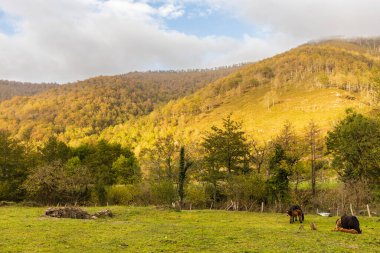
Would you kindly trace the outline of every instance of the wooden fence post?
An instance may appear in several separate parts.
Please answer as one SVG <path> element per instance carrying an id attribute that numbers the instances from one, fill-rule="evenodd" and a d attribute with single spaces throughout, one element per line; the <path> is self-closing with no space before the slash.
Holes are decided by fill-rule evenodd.
<path id="1" fill-rule="evenodd" d="M 369 205 L 368 204 L 366 205 L 367 207 L 368 216 L 371 217 L 370 208 L 369 210 Z"/>
<path id="2" fill-rule="evenodd" d="M 264 202 L 262 202 L 261 205 L 261 213 L 263 213 L 264 206 Z"/>

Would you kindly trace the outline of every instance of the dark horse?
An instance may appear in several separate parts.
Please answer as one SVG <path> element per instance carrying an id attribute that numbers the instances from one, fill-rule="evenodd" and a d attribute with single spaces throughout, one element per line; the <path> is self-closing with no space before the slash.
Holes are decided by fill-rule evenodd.
<path id="1" fill-rule="evenodd" d="M 294 223 L 292 222 L 297 221 L 297 217 L 298 217 L 301 224 L 304 220 L 304 214 L 300 207 L 301 206 L 296 205 L 292 205 L 294 206 L 291 206 L 287 213 L 290 217 L 290 223 Z"/>
<path id="2" fill-rule="evenodd" d="M 356 216 L 351 216 L 344 214 L 346 215 L 341 216 L 341 218 L 336 221 L 336 230 L 349 233 L 357 234 L 361 234 L 362 232 L 360 229 L 359 221 Z"/>

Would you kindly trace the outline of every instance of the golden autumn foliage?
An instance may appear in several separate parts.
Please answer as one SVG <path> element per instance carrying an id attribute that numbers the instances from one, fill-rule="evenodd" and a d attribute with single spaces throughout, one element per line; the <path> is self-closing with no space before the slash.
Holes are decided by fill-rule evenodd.
<path id="1" fill-rule="evenodd" d="M 364 112 L 372 109 L 377 104 L 377 90 L 380 85 L 380 55 L 379 51 L 380 39 L 355 39 L 353 40 L 331 40 L 319 42 L 312 42 L 273 57 L 251 64 L 213 70 L 150 72 L 141 73 L 137 72 L 115 76 L 101 76 L 74 83 L 58 86 L 29 97 L 15 97 L 0 104 L 0 129 L 6 129 L 19 139 L 35 142 L 44 141 L 49 135 L 56 135 L 62 140 L 74 146 L 84 142 L 94 142 L 100 138 L 142 149 L 152 144 L 157 136 L 173 134 L 179 139 L 195 140 L 214 124 L 220 124 L 222 118 L 232 113 L 235 120 L 243 121 L 243 128 L 250 134 L 267 140 L 276 133 L 286 120 L 290 120 L 297 129 L 303 129 L 311 119 L 321 125 L 323 132 L 327 131 L 344 112 L 347 107 L 352 107 Z"/>
<path id="2" fill-rule="evenodd" d="M 0 106 L 0 129 L 6 129 L 21 139 L 41 140 L 52 134 L 66 134 L 80 136 L 98 133 L 106 127 L 126 122 L 132 118 L 148 114 L 159 105 L 189 94 L 211 82 L 234 71 L 237 67 L 209 70 L 149 72 L 143 73 L 137 72 L 115 76 L 101 76 L 74 83 L 56 86 L 46 91 L 29 97 L 21 96 L 3 102 Z"/>

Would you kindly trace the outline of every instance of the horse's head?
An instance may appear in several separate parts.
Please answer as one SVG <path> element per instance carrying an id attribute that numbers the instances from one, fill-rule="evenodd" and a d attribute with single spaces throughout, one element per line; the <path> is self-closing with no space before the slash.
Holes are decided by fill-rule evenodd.
<path id="1" fill-rule="evenodd" d="M 340 218 L 336 220 L 336 228 L 340 228 L 341 226 L 341 218 Z"/>

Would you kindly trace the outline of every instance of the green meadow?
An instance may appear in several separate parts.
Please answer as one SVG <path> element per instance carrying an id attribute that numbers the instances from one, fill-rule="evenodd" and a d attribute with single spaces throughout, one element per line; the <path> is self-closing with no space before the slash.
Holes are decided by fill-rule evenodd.
<path id="1" fill-rule="evenodd" d="M 0 207 L 0 252 L 380 252 L 380 224 L 378 217 L 359 217 L 361 227 L 363 234 L 355 235 L 332 231 L 335 226 L 336 217 L 323 217 L 315 215 L 306 215 L 302 228 L 299 223 L 289 224 L 289 219 L 285 214 L 273 213 L 236 212 L 212 210 L 198 210 L 177 212 L 172 210 L 159 210 L 154 207 L 135 207 L 113 206 L 108 208 L 115 214 L 113 218 L 90 220 L 62 219 L 43 217 L 45 208 L 13 207 Z M 310 230 L 310 222 L 316 223 L 318 231 Z M 93 207 L 85 209 L 91 213 L 103 209 Z"/>

